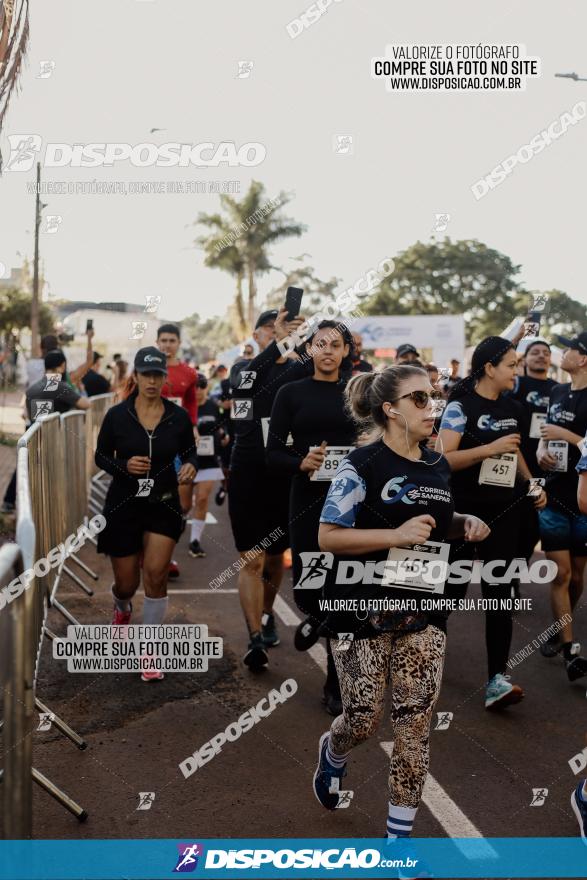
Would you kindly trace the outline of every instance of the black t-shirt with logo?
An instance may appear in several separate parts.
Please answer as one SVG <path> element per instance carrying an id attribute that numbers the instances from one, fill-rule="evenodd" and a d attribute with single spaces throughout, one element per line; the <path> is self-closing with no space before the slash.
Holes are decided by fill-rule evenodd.
<path id="1" fill-rule="evenodd" d="M 407 459 L 395 453 L 381 440 L 352 451 L 340 467 L 331 485 L 319 521 L 347 528 L 368 529 L 396 529 L 413 517 L 430 514 L 436 523 L 428 541 L 445 543 L 454 513 L 454 505 L 450 485 L 451 477 L 449 465 L 445 458 L 432 450 L 422 449 L 422 457 L 418 462 Z M 324 598 L 329 599 L 377 599 L 418 600 L 430 596 L 430 592 L 397 586 L 383 586 L 379 583 L 369 583 L 373 566 L 380 562 L 380 572 L 390 551 L 385 549 L 364 554 L 340 555 L 324 554 L 326 564 L 332 563 L 324 587 Z M 335 632 L 354 632 L 356 638 L 370 637 L 373 633 L 362 618 L 367 611 L 351 612 L 343 610 L 331 612 L 326 623 Z M 429 614 L 430 622 L 444 628 L 445 614 Z M 356 573 L 363 571 L 363 578 L 357 583 Z"/>
<path id="2" fill-rule="evenodd" d="M 77 401 L 81 398 L 80 394 L 64 381 L 62 377 L 49 378 L 46 376 L 29 386 L 26 390 L 26 406 L 29 422 L 34 422 L 39 416 L 48 415 L 54 412 L 65 413 L 76 407 Z"/>
<path id="3" fill-rule="evenodd" d="M 587 389 L 572 391 L 570 382 L 559 385 L 551 391 L 547 422 L 562 427 L 583 438 L 587 431 Z M 580 515 L 577 503 L 577 490 L 578 478 L 575 468 L 582 456 L 576 443 L 568 443 L 568 459 L 566 472 L 549 472 L 545 486 L 548 496 L 548 505 L 558 507 L 568 514 Z"/>
<path id="4" fill-rule="evenodd" d="M 509 396 L 502 395 L 495 400 L 488 399 L 472 391 L 462 397 L 449 402 L 442 416 L 441 429 L 449 429 L 461 434 L 459 450 L 466 450 L 489 444 L 503 436 L 516 433 L 523 436 L 528 433 L 529 425 L 527 413 L 520 403 Z M 479 483 L 482 462 L 470 467 L 453 471 L 452 476 L 452 487 L 457 511 L 472 513 L 485 506 L 494 508 L 508 505 L 519 492 L 519 487 L 497 486 Z"/>
<path id="5" fill-rule="evenodd" d="M 212 455 L 197 455 L 197 469 L 201 470 L 220 467 L 220 462 L 218 457 L 220 452 L 220 432 L 224 422 L 225 418 L 216 401 L 208 398 L 204 403 L 198 406 L 197 426 L 200 437 L 212 437 L 214 451 Z"/>
<path id="6" fill-rule="evenodd" d="M 276 343 L 272 342 L 268 347 L 251 360 L 239 359 L 233 366 L 230 373 L 230 384 L 232 391 L 232 433 L 234 437 L 234 444 L 231 460 L 231 469 L 254 466 L 263 468 L 265 464 L 265 447 L 263 431 L 263 419 L 269 419 L 274 399 L 280 387 L 287 382 L 298 380 L 308 375 L 309 367 L 299 362 L 289 359 L 282 363 L 275 363 L 280 357 L 280 352 Z"/>
<path id="7" fill-rule="evenodd" d="M 540 438 L 536 437 L 529 437 L 533 422 L 536 427 L 539 421 L 533 418 L 534 414 L 547 414 L 551 391 L 559 384 L 554 379 L 540 379 L 529 376 L 520 376 L 511 396 L 522 404 L 528 413 L 529 423 L 529 431 L 522 436 L 521 450 L 525 460 L 533 476 L 540 477 L 546 476 L 537 463 L 536 454 Z"/>

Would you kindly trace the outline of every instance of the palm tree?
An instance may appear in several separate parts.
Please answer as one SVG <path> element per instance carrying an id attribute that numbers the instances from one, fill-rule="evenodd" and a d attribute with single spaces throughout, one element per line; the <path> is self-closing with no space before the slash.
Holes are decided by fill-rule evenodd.
<path id="1" fill-rule="evenodd" d="M 219 197 L 224 214 L 199 214 L 195 224 L 208 227 L 210 233 L 199 236 L 196 241 L 205 251 L 204 263 L 211 268 L 219 268 L 229 272 L 235 277 L 237 285 L 235 301 L 235 311 L 239 325 L 236 329 L 240 338 L 250 333 L 254 325 L 258 276 L 274 268 L 269 259 L 269 247 L 280 239 L 292 236 L 300 236 L 307 227 L 281 215 L 280 209 L 292 199 L 292 195 L 281 192 L 277 198 L 267 200 L 263 183 L 253 181 L 241 202 L 225 193 Z M 246 308 L 243 298 L 243 283 L 246 279 L 247 285 L 247 297 Z"/>
<path id="2" fill-rule="evenodd" d="M 230 232 L 230 228 L 223 217 L 219 214 L 207 215 L 201 213 L 197 222 L 208 226 L 211 231 L 207 236 L 202 235 L 196 241 L 204 250 L 204 264 L 211 268 L 218 268 L 231 274 L 236 279 L 236 293 L 233 311 L 233 322 L 236 339 L 241 339 L 248 334 L 247 324 L 245 314 L 242 286 L 245 273 L 245 263 L 242 255 L 239 250 L 234 244 L 225 246 L 224 242 L 226 235 Z"/>
<path id="3" fill-rule="evenodd" d="M 12 92 L 16 88 L 19 76 L 26 53 L 29 35 L 28 0 L 0 0 L 0 131 L 7 110 Z M 2 167 L 2 160 L 0 154 L 0 172 Z"/>

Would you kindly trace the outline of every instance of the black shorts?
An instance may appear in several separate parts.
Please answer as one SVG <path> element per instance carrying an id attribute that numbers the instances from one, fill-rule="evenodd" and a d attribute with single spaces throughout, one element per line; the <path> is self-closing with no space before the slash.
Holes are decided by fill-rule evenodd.
<path id="1" fill-rule="evenodd" d="M 237 550 L 241 553 L 259 546 L 269 555 L 277 555 L 283 553 L 289 546 L 288 522 L 290 478 L 266 471 L 266 467 L 254 464 L 245 466 L 239 464 L 236 468 L 230 470 L 228 488 L 229 513 L 233 535 Z"/>
<path id="2" fill-rule="evenodd" d="M 107 503 L 104 509 L 104 516 L 106 520 L 106 527 L 99 533 L 97 552 L 114 557 L 122 557 L 134 555 L 142 551 L 144 534 L 150 532 L 167 536 L 177 542 L 182 532 L 182 513 L 178 497 L 162 502 L 150 502 L 145 499 L 138 501 L 124 501 L 118 505 L 111 506 Z"/>

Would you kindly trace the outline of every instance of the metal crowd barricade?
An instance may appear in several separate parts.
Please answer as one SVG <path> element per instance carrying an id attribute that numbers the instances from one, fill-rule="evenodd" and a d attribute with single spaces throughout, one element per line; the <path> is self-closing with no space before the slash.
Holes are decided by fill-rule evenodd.
<path id="1" fill-rule="evenodd" d="M 44 636 L 52 640 L 56 637 L 47 626 L 48 607 L 56 607 L 72 625 L 78 622 L 55 598 L 62 573 L 71 578 L 88 593 L 93 594 L 67 564 L 71 559 L 93 578 L 98 576 L 72 552 L 58 566 L 43 573 L 48 568 L 40 562 L 87 521 L 89 478 L 97 474 L 93 461 L 95 439 L 105 413 L 113 401 L 113 394 L 93 398 L 91 410 L 51 415 L 38 419 L 19 440 L 17 452 L 17 542 L 0 548 L 0 588 L 5 587 L 24 570 L 26 587 L 22 592 L 0 594 L 0 683 L 2 699 L 2 763 L 0 767 L 2 819 L 2 831 L 5 838 L 20 839 L 30 837 L 32 830 L 32 779 L 81 821 L 88 817 L 83 809 L 32 765 L 32 741 L 35 711 L 46 714 L 52 724 L 81 750 L 88 745 L 69 725 L 47 707 L 36 695 L 37 670 Z"/>
<path id="2" fill-rule="evenodd" d="M 37 556 L 36 547 L 40 529 L 35 529 L 29 484 L 29 449 L 22 445 L 17 452 L 17 543 L 4 545 L 0 550 L 0 586 L 5 587 L 24 572 L 24 589 L 1 594 L 5 603 L 0 610 L 0 673 L 2 680 L 2 732 L 3 750 L 2 785 L 2 832 L 5 839 L 22 839 L 32 836 L 32 784 L 33 780 L 82 821 L 88 816 L 83 809 L 32 765 L 32 743 L 35 709 L 44 712 L 48 709 L 35 695 L 37 674 L 45 627 L 49 596 L 47 585 L 35 572 Z M 82 749 L 87 745 L 61 718 L 49 712 L 55 726 Z"/>
<path id="3" fill-rule="evenodd" d="M 95 464 L 94 454 L 96 447 L 99 430 L 106 412 L 115 402 L 115 395 L 110 393 L 92 397 L 92 406 L 86 430 L 87 448 L 87 463 L 88 483 L 90 494 L 88 502 L 89 513 L 93 515 L 102 513 L 104 503 L 110 478 L 104 471 L 100 471 Z M 95 538 L 92 538 L 93 543 L 97 543 Z"/>

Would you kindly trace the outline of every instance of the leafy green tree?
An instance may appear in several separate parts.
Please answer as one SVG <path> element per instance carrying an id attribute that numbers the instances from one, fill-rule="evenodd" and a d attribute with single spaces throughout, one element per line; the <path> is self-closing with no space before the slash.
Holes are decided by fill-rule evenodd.
<path id="1" fill-rule="evenodd" d="M 204 264 L 211 268 L 218 268 L 232 275 L 236 283 L 236 292 L 234 304 L 235 332 L 240 337 L 247 335 L 253 328 L 256 309 L 257 283 L 259 276 L 274 268 L 270 261 L 270 247 L 281 239 L 300 236 L 307 227 L 281 214 L 281 208 L 292 200 L 292 195 L 281 191 L 275 199 L 268 199 L 263 184 L 253 180 L 248 191 L 240 201 L 226 193 L 220 196 L 222 212 L 213 214 L 199 213 L 196 225 L 205 226 L 208 231 L 197 237 L 196 242 L 204 251 Z M 243 296 L 243 285 L 246 281 L 247 287 L 247 299 L 245 304 Z"/>
<path id="2" fill-rule="evenodd" d="M 191 340 L 192 355 L 198 363 L 208 361 L 215 357 L 218 352 L 231 347 L 239 341 L 239 337 L 235 337 L 230 316 L 209 318 L 202 322 L 198 314 L 195 313 L 182 321 L 182 336 Z"/>
<path id="3" fill-rule="evenodd" d="M 469 344 L 485 336 L 502 330 L 517 313 L 514 304 L 519 287 L 516 277 L 520 270 L 508 257 L 476 240 L 462 240 L 454 242 L 447 238 L 429 243 L 417 242 L 395 257 L 395 271 L 384 279 L 376 293 L 364 303 L 365 314 L 404 315 L 465 314 Z"/>
<path id="4" fill-rule="evenodd" d="M 31 295 L 24 291 L 11 288 L 3 291 L 0 297 L 0 333 L 3 333 L 7 341 L 11 337 L 18 341 L 20 331 L 26 328 L 30 329 L 31 309 Z M 53 330 L 54 322 L 54 316 L 50 307 L 46 304 L 41 304 L 39 318 L 40 331 L 41 335 L 48 334 Z"/>
<path id="5" fill-rule="evenodd" d="M 575 335 L 583 330 L 587 329 L 587 306 L 571 298 L 565 293 L 556 289 L 546 291 L 540 291 L 548 297 L 547 305 L 543 313 L 540 330 L 540 335 L 548 340 L 557 344 L 556 336 L 560 334 L 567 337 Z M 518 314 L 523 314 L 523 309 L 528 307 L 529 295 L 520 296 Z M 538 293 L 538 291 L 531 291 L 532 295 Z"/>
<path id="6" fill-rule="evenodd" d="M 318 278 L 313 267 L 302 263 L 305 254 L 292 260 L 297 261 L 301 264 L 287 271 L 281 270 L 284 275 L 283 281 L 269 292 L 266 298 L 265 308 L 278 308 L 284 304 L 287 288 L 291 286 L 300 287 L 304 289 L 304 297 L 302 305 L 302 313 L 307 317 L 319 310 L 320 306 L 327 301 L 334 299 L 336 290 L 341 280 L 333 276 L 329 281 L 324 281 Z"/>

